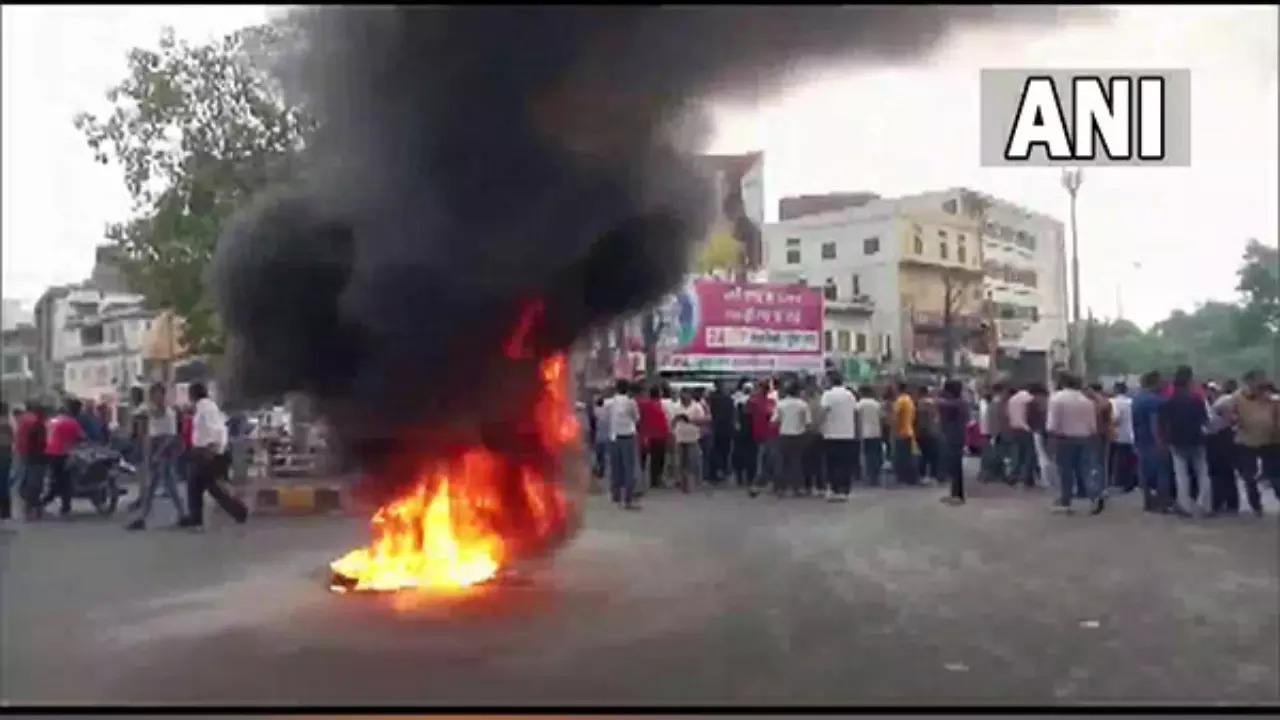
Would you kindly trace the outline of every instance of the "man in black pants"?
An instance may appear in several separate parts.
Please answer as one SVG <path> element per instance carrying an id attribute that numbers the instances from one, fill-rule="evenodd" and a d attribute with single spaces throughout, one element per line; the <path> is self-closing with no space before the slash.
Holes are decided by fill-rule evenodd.
<path id="1" fill-rule="evenodd" d="M 966 448 L 966 428 L 970 419 L 970 408 L 963 398 L 963 387 L 959 380 L 947 380 L 943 386 L 941 396 L 937 404 L 939 431 L 941 442 L 941 454 L 939 479 L 949 481 L 950 493 L 942 498 L 943 503 L 957 505 L 965 503 L 963 460 Z"/>
<path id="2" fill-rule="evenodd" d="M 735 406 L 733 398 L 726 391 L 722 381 L 717 381 L 713 390 L 707 398 L 707 403 L 710 416 L 710 437 L 711 446 L 707 466 L 711 482 L 719 484 L 731 473 L 730 459 L 735 428 Z"/>
<path id="3" fill-rule="evenodd" d="M 202 528 L 204 523 L 203 496 L 207 492 L 227 514 L 238 523 L 244 523 L 247 519 L 248 512 L 244 504 L 229 494 L 218 482 L 225 473 L 225 466 L 221 459 L 228 447 L 228 435 L 224 415 L 209 396 L 203 383 L 192 383 L 189 389 L 189 395 L 195 402 L 195 413 L 192 423 L 191 463 L 188 471 L 187 486 L 188 515 L 179 524 L 184 527 Z"/>

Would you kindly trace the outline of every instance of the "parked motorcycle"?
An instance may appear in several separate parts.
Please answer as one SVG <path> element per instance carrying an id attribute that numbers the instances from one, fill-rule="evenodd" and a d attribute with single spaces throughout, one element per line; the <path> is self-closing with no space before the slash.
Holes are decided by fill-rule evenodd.
<path id="1" fill-rule="evenodd" d="M 103 445 L 83 445 L 74 449 L 68 457 L 73 497 L 88 499 L 101 517 L 110 517 L 116 511 L 120 496 L 127 493 L 123 485 L 131 481 L 136 474 L 136 468 L 125 460 L 119 451 Z"/>

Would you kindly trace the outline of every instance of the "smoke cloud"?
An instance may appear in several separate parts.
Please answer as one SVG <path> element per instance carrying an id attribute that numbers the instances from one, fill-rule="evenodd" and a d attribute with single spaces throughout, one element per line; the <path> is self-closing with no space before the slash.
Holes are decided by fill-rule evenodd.
<path id="1" fill-rule="evenodd" d="M 704 237 L 716 199 L 696 160 L 708 139 L 704 102 L 777 92 L 808 68 L 846 62 L 908 62 L 924 56 L 956 26 L 1005 24 L 1054 27 L 1065 11 L 1052 7 L 527 7 L 324 8 L 301 11 L 305 37 L 287 82 L 320 123 L 320 130 L 307 149 L 308 172 L 296 185 L 260 197 L 227 227 L 220 242 L 210 278 L 229 338 L 229 385 L 239 397 L 258 398 L 297 390 L 313 397 L 344 448 L 373 469 L 408 448 L 479 441 L 500 444 L 536 383 L 536 360 L 508 358 L 500 348 L 530 301 L 542 300 L 545 308 L 533 333 L 536 355 L 566 348 L 587 329 L 648 304 L 680 281 L 694 246 Z"/>

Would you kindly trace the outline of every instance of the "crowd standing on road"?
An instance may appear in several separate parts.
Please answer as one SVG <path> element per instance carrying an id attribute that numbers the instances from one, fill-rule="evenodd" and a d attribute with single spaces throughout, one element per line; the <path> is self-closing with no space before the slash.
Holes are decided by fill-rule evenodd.
<path id="1" fill-rule="evenodd" d="M 134 469 L 131 460 L 146 469 L 138 496 L 128 508 L 135 514 L 125 527 L 135 531 L 145 529 L 156 498 L 162 492 L 173 503 L 180 528 L 202 528 L 204 524 L 203 496 L 208 493 L 238 524 L 247 521 L 248 509 L 224 488 L 230 466 L 228 419 L 210 397 L 202 382 L 189 385 L 190 406 L 177 406 L 169 402 L 167 388 L 157 382 L 144 397 L 140 387 L 131 394 L 132 415 L 113 428 L 107 408 L 68 397 L 52 414 L 38 401 L 28 401 L 22 409 L 4 407 L 5 421 L 0 438 L 4 449 L 0 463 L 6 483 L 0 497 L 0 520 L 8 527 L 13 519 L 12 495 L 16 489 L 24 522 L 44 521 L 47 507 L 57 499 L 60 517 L 69 515 L 80 486 L 90 482 L 88 477 L 107 465 Z"/>
<path id="2" fill-rule="evenodd" d="M 1280 394 L 1259 370 L 1247 374 L 1241 383 L 1196 382 L 1190 367 L 1179 367 L 1167 383 L 1156 370 L 1145 375 L 1136 393 L 1120 382 L 1109 390 L 1061 372 L 1051 393 L 1044 383 L 995 383 L 981 393 L 970 392 L 958 379 L 937 387 L 900 383 L 878 391 L 870 386 L 849 389 L 838 372 L 828 373 L 822 386 L 813 378 L 743 378 L 732 390 L 722 381 L 709 388 L 684 388 L 677 402 L 665 381 L 646 387 L 624 380 L 592 398 L 587 430 L 594 451 L 593 476 L 608 483 L 613 501 L 630 510 L 648 490 L 673 486 L 684 492 L 738 486 L 750 496 L 822 497 L 832 502 L 846 502 L 856 487 L 903 486 L 948 485 L 943 503 L 959 506 L 967 501 L 964 456 L 979 454 L 978 481 L 1028 489 L 1053 488 L 1052 511 L 1069 514 L 1081 500 L 1091 515 L 1104 512 L 1109 495 L 1141 491 L 1144 511 L 1190 517 L 1240 512 L 1243 500 L 1254 514 L 1263 514 L 1261 487 L 1268 484 L 1280 501 Z"/>

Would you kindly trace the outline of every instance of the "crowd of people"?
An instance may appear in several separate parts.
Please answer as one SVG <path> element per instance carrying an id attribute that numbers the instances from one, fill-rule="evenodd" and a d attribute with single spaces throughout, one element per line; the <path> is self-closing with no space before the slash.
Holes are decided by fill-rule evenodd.
<path id="1" fill-rule="evenodd" d="M 1145 511 L 1196 517 L 1249 510 L 1262 515 L 1261 485 L 1268 484 L 1280 499 L 1280 395 L 1260 370 L 1248 373 L 1241 382 L 1196 382 L 1190 367 L 1179 367 L 1168 382 L 1156 371 L 1145 374 L 1134 392 L 1123 381 L 1106 390 L 1099 382 L 1087 386 L 1074 374 L 1060 372 L 1052 392 L 1045 383 L 995 384 L 981 391 L 953 379 L 942 383 L 847 387 L 839 372 L 829 372 L 822 384 L 812 377 L 741 379 L 732 390 L 726 382 L 674 391 L 669 383 L 640 384 L 620 379 L 611 391 L 594 394 L 582 420 L 593 451 L 593 476 L 608 480 L 611 499 L 621 507 L 636 510 L 646 489 L 673 486 L 685 492 L 737 485 L 754 498 L 766 492 L 779 497 L 823 497 L 832 502 L 846 501 L 855 486 L 947 484 L 943 503 L 958 505 L 966 502 L 965 453 L 979 454 L 979 482 L 1055 488 L 1054 511 L 1070 513 L 1075 501 L 1084 501 L 1093 515 L 1104 511 L 1108 495 L 1141 490 Z"/>
<path id="2" fill-rule="evenodd" d="M 209 495 L 238 523 L 246 522 L 249 510 L 223 487 L 230 466 L 229 439 L 236 430 L 201 383 L 192 383 L 187 390 L 190 402 L 178 407 L 170 402 L 167 387 L 157 382 L 145 394 L 137 387 L 130 398 L 133 410 L 121 423 L 114 422 L 111 408 L 68 398 L 55 411 L 34 400 L 20 408 L 2 409 L 9 422 L 1 424 L 0 476 L 8 480 L 0 497 L 0 517 L 7 525 L 13 516 L 12 500 L 15 487 L 25 522 L 38 522 L 45 518 L 46 509 L 57 499 L 61 516 L 70 514 L 75 493 L 75 455 L 110 448 L 122 458 L 140 464 L 145 472 L 139 495 L 129 507 L 135 513 L 125 528 L 132 530 L 145 530 L 155 499 L 162 489 L 174 504 L 179 528 L 201 528 L 204 524 L 204 495 Z"/>

